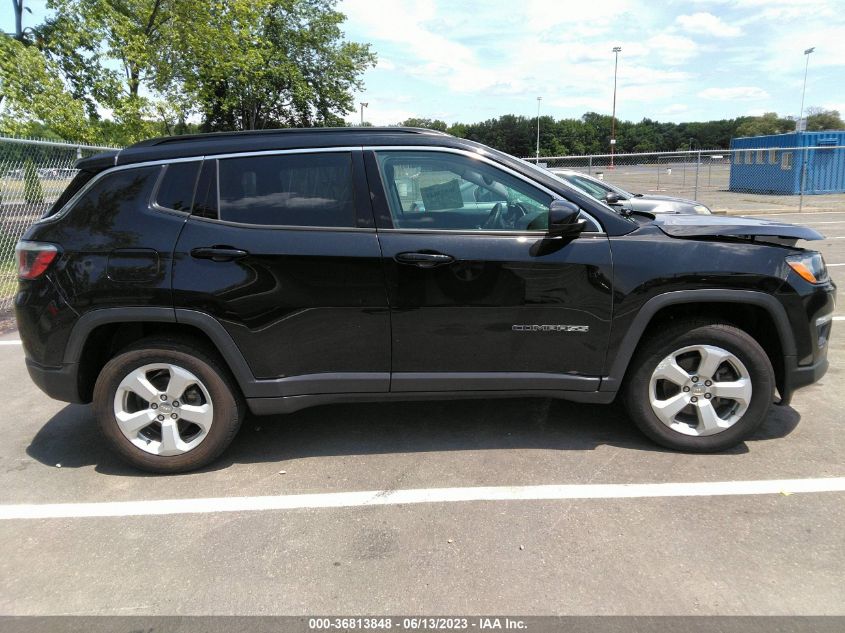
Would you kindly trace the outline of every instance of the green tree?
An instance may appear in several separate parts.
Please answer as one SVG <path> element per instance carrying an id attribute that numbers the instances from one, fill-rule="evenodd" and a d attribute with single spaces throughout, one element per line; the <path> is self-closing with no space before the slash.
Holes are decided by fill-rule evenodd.
<path id="1" fill-rule="evenodd" d="M 39 204 L 44 202 L 44 195 L 42 186 L 36 170 L 35 164 L 31 159 L 27 158 L 24 163 L 24 197 L 26 202 L 32 204 Z"/>
<path id="2" fill-rule="evenodd" d="M 420 118 L 415 118 L 411 117 L 400 123 L 401 126 L 423 128 L 446 132 L 449 126 L 443 121 L 438 119 Z"/>
<path id="3" fill-rule="evenodd" d="M 41 52 L 37 47 L 29 45 L 0 33 L 0 103 L 2 107 L 0 114 L 0 133 L 8 135 L 24 135 L 31 124 L 42 124 L 54 130 L 61 136 L 68 139 L 85 140 L 91 138 L 91 130 L 85 115 L 83 104 L 68 93 L 58 71 Z"/>
<path id="4" fill-rule="evenodd" d="M 334 9 L 335 0 L 231 0 L 205 11 L 201 17 L 214 35 L 210 37 L 200 33 L 191 33 L 177 42 L 168 61 L 169 74 L 162 71 L 159 79 L 163 86 L 181 85 L 198 107 L 205 130 L 247 130 L 286 126 L 341 125 L 343 115 L 354 109 L 352 92 L 361 88 L 361 75 L 376 59 L 368 45 L 345 41 L 340 27 L 346 16 Z"/>
<path id="5" fill-rule="evenodd" d="M 807 131 L 840 130 L 845 129 L 845 123 L 837 110 L 828 110 L 818 107 L 809 107 L 807 110 Z"/>
<path id="6" fill-rule="evenodd" d="M 768 112 L 761 116 L 757 117 L 744 117 L 736 129 L 736 136 L 755 136 L 777 134 L 785 133 L 794 130 L 795 126 L 794 121 L 779 117 L 775 112 Z"/>

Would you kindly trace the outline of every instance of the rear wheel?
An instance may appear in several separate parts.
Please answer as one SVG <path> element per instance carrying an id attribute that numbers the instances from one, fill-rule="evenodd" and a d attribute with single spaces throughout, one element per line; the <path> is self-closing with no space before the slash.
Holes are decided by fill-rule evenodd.
<path id="1" fill-rule="evenodd" d="M 660 444 L 674 449 L 697 452 L 712 452 L 727 449 L 744 440 L 758 428 L 765 418 L 774 397 L 774 374 L 766 353 L 754 339 L 744 331 L 729 325 L 719 324 L 684 323 L 650 339 L 634 359 L 624 394 L 626 407 L 633 420 L 646 435 Z"/>
<path id="2" fill-rule="evenodd" d="M 94 406 L 99 424 L 108 441 L 126 461 L 143 470 L 166 473 L 182 472 L 202 467 L 217 458 L 234 438 L 244 414 L 244 408 L 237 390 L 227 372 L 216 359 L 183 344 L 167 340 L 144 340 L 112 358 L 101 371 L 94 390 Z"/>

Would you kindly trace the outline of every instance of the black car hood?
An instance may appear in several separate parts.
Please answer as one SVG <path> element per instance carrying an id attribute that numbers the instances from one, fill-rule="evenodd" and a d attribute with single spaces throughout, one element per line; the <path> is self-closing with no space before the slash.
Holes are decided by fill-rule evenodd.
<path id="1" fill-rule="evenodd" d="M 732 237 L 775 237 L 789 239 L 822 240 L 825 236 L 808 227 L 773 221 L 746 217 L 703 215 L 669 215 L 655 215 L 653 223 L 669 236 L 682 238 L 689 237 L 719 236 Z"/>

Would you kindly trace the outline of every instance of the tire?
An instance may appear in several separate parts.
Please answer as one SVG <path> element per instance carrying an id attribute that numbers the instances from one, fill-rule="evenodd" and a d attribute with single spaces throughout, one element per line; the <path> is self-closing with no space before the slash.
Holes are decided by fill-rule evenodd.
<path id="1" fill-rule="evenodd" d="M 104 366 L 97 379 L 93 396 L 95 414 L 99 425 L 108 442 L 125 461 L 141 470 L 157 473 L 180 473 L 200 468 L 214 461 L 229 445 L 235 437 L 245 413 L 245 406 L 238 388 L 222 362 L 203 350 L 201 345 L 192 346 L 170 339 L 157 338 L 142 340 L 117 354 Z"/>
<path id="2" fill-rule="evenodd" d="M 765 419 L 774 398 L 775 382 L 774 373 L 767 355 L 757 341 L 744 331 L 730 325 L 686 321 L 651 336 L 637 353 L 629 369 L 623 395 L 628 414 L 643 433 L 658 444 L 676 450 L 701 453 L 722 451 L 735 446 L 752 435 Z"/>

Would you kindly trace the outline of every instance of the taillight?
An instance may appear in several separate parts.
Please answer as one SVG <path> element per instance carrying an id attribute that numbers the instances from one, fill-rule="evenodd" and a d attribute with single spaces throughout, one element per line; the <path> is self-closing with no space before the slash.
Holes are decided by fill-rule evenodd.
<path id="1" fill-rule="evenodd" d="M 28 280 L 32 280 L 41 276 L 58 256 L 58 248 L 52 244 L 28 241 L 18 241 L 15 251 L 18 264 L 18 275 L 19 279 Z"/>

